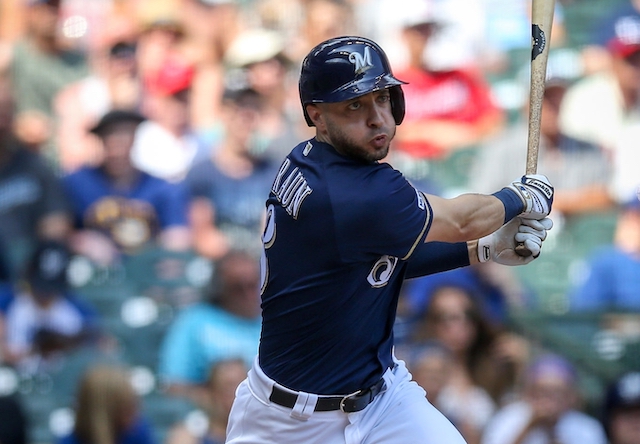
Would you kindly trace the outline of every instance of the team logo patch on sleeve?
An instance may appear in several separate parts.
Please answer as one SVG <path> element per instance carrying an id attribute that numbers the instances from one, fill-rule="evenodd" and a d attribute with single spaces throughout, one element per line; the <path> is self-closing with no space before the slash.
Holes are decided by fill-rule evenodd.
<path id="1" fill-rule="evenodd" d="M 421 192 L 414 188 L 417 198 L 417 203 L 418 207 L 422 210 L 424 210 L 426 209 L 426 205 L 425 201 L 424 196 Z"/>

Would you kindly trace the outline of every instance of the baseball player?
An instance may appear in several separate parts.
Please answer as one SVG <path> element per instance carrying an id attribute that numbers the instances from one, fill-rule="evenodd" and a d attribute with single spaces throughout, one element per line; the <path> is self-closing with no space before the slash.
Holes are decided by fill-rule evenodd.
<path id="1" fill-rule="evenodd" d="M 366 38 L 346 36 L 325 41 L 313 49 L 304 60 L 298 83 L 305 121 L 316 128 L 316 137 L 297 145 L 283 161 L 266 202 L 266 226 L 263 234 L 262 281 L 263 322 L 259 353 L 245 381 L 238 387 L 227 430 L 227 443 L 332 444 L 465 443 L 456 428 L 431 405 L 402 362 L 393 355 L 393 327 L 402 280 L 490 260 L 507 265 L 526 264 L 538 256 L 550 222 L 553 188 L 544 176 L 525 176 L 492 195 L 466 194 L 450 199 L 427 195 L 414 188 L 402 174 L 383 161 L 404 114 L 403 82 L 393 77 L 387 57 L 378 44 Z M 516 242 L 523 242 L 533 254 L 525 258 L 514 253 Z"/>

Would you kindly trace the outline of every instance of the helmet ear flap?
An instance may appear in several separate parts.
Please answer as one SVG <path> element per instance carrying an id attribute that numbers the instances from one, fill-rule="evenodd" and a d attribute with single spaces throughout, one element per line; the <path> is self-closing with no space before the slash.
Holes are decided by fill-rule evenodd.
<path id="1" fill-rule="evenodd" d="M 400 86 L 394 86 L 389 89 L 389 91 L 391 102 L 392 114 L 394 118 L 396 125 L 400 125 L 404 119 L 405 113 L 405 102 L 403 90 Z M 306 110 L 305 113 L 306 116 Z"/>
<path id="2" fill-rule="evenodd" d="M 306 108 L 307 104 L 303 104 L 303 114 L 306 122 L 309 127 L 314 127 L 315 125 L 311 119 L 308 113 Z"/>

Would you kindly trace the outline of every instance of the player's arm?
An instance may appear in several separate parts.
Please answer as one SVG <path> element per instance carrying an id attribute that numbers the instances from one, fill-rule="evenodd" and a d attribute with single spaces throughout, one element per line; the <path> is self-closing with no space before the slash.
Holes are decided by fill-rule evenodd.
<path id="1" fill-rule="evenodd" d="M 433 215 L 431 226 L 425 238 L 425 242 L 437 241 L 446 242 L 463 242 L 479 239 L 492 233 L 517 216 L 527 219 L 542 219 L 550 213 L 553 200 L 553 188 L 546 177 L 541 175 L 528 175 L 491 195 L 475 194 L 468 193 L 453 198 L 447 199 L 431 195 L 427 196 Z"/>
<path id="2" fill-rule="evenodd" d="M 491 234 L 480 239 L 463 242 L 450 243 L 446 242 L 428 242 L 418 245 L 409 259 L 406 274 L 407 279 L 450 270 L 482 262 L 493 261 L 500 264 L 513 266 L 527 264 L 539 256 L 543 242 L 547 235 L 547 231 L 552 228 L 552 221 L 548 217 L 539 220 L 516 217 Z M 518 243 L 523 243 L 532 254 L 525 257 L 516 253 L 516 247 Z"/>
<path id="3" fill-rule="evenodd" d="M 472 194 L 465 194 L 449 199 L 431 195 L 426 196 L 432 208 L 433 217 L 431 225 L 424 242 L 438 241 L 443 242 L 463 242 L 479 238 L 494 232 L 505 223 L 505 207 L 499 199 L 492 195 Z"/>
<path id="4" fill-rule="evenodd" d="M 525 176 L 520 182 L 516 182 L 493 195 L 465 194 L 452 199 L 446 199 L 435 196 L 427 196 L 430 203 L 433 215 L 432 223 L 424 244 L 417 247 L 409 261 L 407 276 L 414 277 L 452 269 L 490 260 L 506 265 L 520 265 L 528 263 L 540 254 L 541 247 L 548 231 L 553 225 L 548 217 L 553 199 L 553 189 L 544 176 Z M 521 242 L 532 254 L 527 258 L 516 253 L 516 245 Z"/>

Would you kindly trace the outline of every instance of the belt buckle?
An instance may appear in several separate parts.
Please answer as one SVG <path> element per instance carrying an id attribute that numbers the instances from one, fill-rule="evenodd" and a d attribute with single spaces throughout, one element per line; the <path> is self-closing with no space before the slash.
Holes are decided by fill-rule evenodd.
<path id="1" fill-rule="evenodd" d="M 345 411 L 345 402 L 349 399 L 363 393 L 363 390 L 359 390 L 357 391 L 352 393 L 344 396 L 341 400 L 339 406 L 340 410 L 344 413 L 350 413 Z"/>

